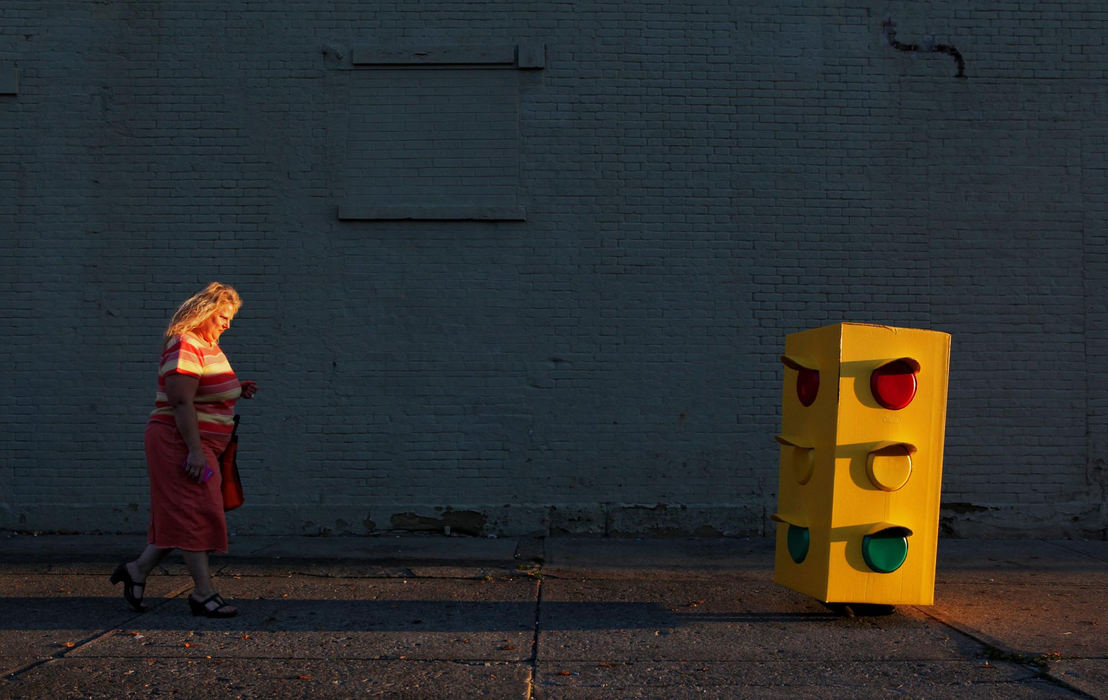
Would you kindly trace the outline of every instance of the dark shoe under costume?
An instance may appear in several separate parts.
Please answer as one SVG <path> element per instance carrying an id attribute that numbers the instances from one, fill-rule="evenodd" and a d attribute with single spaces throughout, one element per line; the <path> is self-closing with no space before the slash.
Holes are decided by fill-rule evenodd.
<path id="1" fill-rule="evenodd" d="M 188 599 L 190 609 L 193 616 L 203 616 L 211 618 L 229 618 L 237 615 L 238 611 L 227 603 L 217 592 L 203 601 L 198 601 L 190 595 Z M 210 606 L 214 603 L 214 607 Z"/>
<path id="2" fill-rule="evenodd" d="M 138 612 L 146 611 L 146 607 L 143 603 L 143 595 L 136 596 L 134 590 L 137 587 L 144 592 L 145 582 L 137 582 L 133 580 L 127 568 L 126 562 L 119 564 L 111 576 L 110 581 L 113 585 L 122 581 L 124 584 L 123 593 L 124 597 L 134 610 Z"/>

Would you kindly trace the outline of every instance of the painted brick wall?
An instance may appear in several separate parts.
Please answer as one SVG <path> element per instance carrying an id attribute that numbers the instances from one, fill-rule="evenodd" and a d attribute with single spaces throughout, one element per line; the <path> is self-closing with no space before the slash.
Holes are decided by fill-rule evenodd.
<path id="1" fill-rule="evenodd" d="M 947 535 L 1104 536 L 1108 415 L 1108 270 L 1105 91 L 1108 8 L 1097 2 L 1031 3 L 999 0 L 982 9 L 951 1 L 615 2 L 295 1 L 5 0 L 0 10 L 0 348 L 5 380 L 0 397 L 0 529 L 143 531 L 147 515 L 141 430 L 152 402 L 160 331 L 175 305 L 212 278 L 236 285 L 246 302 L 223 346 L 240 375 L 261 382 L 258 400 L 245 402 L 241 457 L 249 504 L 230 516 L 232 531 L 261 533 L 359 533 L 400 528 L 490 533 L 766 533 L 775 501 L 781 352 L 786 333 L 845 320 L 934 328 L 954 335 L 942 521 Z M 963 80 L 951 54 L 895 50 L 881 35 L 886 13 L 904 44 L 952 44 L 966 60 Z M 460 56 L 472 45 L 496 55 L 515 46 L 529 60 L 476 66 Z M 384 46 L 410 57 L 405 65 L 366 67 L 353 56 Z"/>

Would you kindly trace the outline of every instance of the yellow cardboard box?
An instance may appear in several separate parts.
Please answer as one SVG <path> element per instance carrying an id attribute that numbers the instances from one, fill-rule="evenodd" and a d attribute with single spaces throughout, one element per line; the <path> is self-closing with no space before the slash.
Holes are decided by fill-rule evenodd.
<path id="1" fill-rule="evenodd" d="M 933 604 L 949 363 L 950 335 L 942 332 L 855 323 L 843 323 L 788 335 L 786 339 L 782 418 L 778 501 L 775 582 L 828 603 Z"/>

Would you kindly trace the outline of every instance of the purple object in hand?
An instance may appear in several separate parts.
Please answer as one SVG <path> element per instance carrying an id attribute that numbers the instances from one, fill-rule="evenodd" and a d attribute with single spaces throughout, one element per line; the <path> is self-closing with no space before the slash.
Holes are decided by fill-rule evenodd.
<path id="1" fill-rule="evenodd" d="M 206 465 L 203 473 L 201 478 L 201 482 L 205 483 L 209 481 L 212 476 L 213 476 L 214 472 L 211 467 Z M 183 468 L 188 471 L 189 465 L 186 458 L 183 464 Z"/>

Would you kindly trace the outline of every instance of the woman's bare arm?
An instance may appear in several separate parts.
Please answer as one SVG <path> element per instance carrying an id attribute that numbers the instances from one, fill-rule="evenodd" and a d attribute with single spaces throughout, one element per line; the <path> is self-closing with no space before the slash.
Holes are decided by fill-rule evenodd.
<path id="1" fill-rule="evenodd" d="M 165 384 L 167 399 L 174 413 L 177 428 L 189 449 L 187 467 L 189 475 L 199 481 L 207 462 L 202 446 L 194 401 L 199 385 L 198 378 L 171 372 L 166 378 Z"/>

